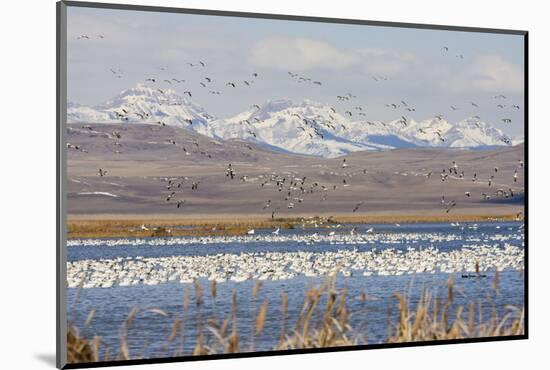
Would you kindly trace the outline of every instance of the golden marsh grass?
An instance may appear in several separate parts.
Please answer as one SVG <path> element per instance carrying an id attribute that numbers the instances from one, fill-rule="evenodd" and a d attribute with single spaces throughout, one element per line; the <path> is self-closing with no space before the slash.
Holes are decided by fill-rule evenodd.
<path id="1" fill-rule="evenodd" d="M 127 237 L 156 237 L 179 236 L 227 236 L 244 235 L 249 229 L 275 228 L 288 229 L 302 226 L 304 221 L 319 220 L 329 223 L 336 224 L 352 223 L 357 224 L 368 224 L 456 222 L 516 221 L 516 214 L 488 215 L 383 215 L 357 215 L 344 214 L 330 216 L 308 215 L 290 218 L 238 217 L 171 218 L 133 219 L 97 219 L 69 218 L 67 222 L 67 238 Z M 306 223 L 305 227 L 312 227 Z M 145 226 L 147 230 L 141 227 Z"/>
<path id="2" fill-rule="evenodd" d="M 394 297 L 397 310 L 390 318 L 386 343 L 396 343 L 507 336 L 524 335 L 524 307 L 504 306 L 507 312 L 502 318 L 497 313 L 497 309 L 490 293 L 486 293 L 486 301 L 471 301 L 466 307 L 453 305 L 455 290 L 453 279 L 449 279 L 447 286 L 447 297 L 440 298 L 424 291 L 416 304 L 411 304 L 408 296 L 395 292 Z M 285 291 L 281 292 L 281 317 L 270 318 L 281 322 L 281 331 L 278 342 L 272 349 L 277 350 L 337 347 L 369 344 L 364 329 L 368 314 L 363 310 L 351 313 L 348 307 L 348 296 L 345 289 L 335 289 L 335 278 L 331 277 L 320 286 L 307 289 L 302 307 L 295 322 L 287 321 L 288 301 Z M 179 339 L 181 346 L 166 356 L 189 356 L 254 351 L 254 341 L 264 330 L 270 301 L 265 300 L 256 311 L 255 322 L 249 334 L 242 331 L 236 316 L 238 304 L 237 293 L 233 292 L 231 313 L 226 317 L 206 317 L 201 314 L 201 307 L 204 303 L 203 288 L 197 280 L 194 285 L 196 314 L 192 319 L 197 328 L 192 351 L 185 352 L 183 348 L 184 330 L 184 321 L 190 319 L 187 314 L 189 296 L 187 290 L 183 300 L 183 319 L 174 319 L 166 338 L 167 345 Z M 70 323 L 67 333 L 68 363 L 81 363 L 114 360 L 140 359 L 140 355 L 130 351 L 128 344 L 128 333 L 138 315 L 138 308 L 133 308 L 120 326 L 118 348 L 111 348 L 98 336 L 87 338 L 81 335 L 74 323 Z M 148 314 L 170 316 L 165 311 L 153 308 L 145 310 Z M 486 317 L 482 314 L 482 303 L 491 304 L 491 314 Z M 358 315 L 362 322 L 354 328 L 350 323 L 350 318 Z M 493 283 L 493 297 L 498 295 L 498 272 Z M 214 300 L 218 291 L 214 281 L 210 288 L 211 295 Z M 253 288 L 253 297 L 257 295 L 262 286 L 259 281 Z M 248 335 L 253 340 L 246 347 L 241 339 Z M 94 315 L 90 313 L 85 325 L 89 325 Z M 364 292 L 360 297 L 363 302 L 369 298 Z"/>

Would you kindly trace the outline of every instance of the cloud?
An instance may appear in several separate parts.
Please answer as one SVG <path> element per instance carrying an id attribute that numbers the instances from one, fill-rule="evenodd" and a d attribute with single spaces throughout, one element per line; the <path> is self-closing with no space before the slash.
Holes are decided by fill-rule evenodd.
<path id="1" fill-rule="evenodd" d="M 462 71 L 449 78 L 448 88 L 453 92 L 462 92 L 475 91 L 491 93 L 522 93 L 524 85 L 524 76 L 523 69 L 519 66 L 508 61 L 502 57 L 497 55 L 482 55 L 477 57 Z"/>
<path id="2" fill-rule="evenodd" d="M 361 48 L 345 49 L 324 41 L 305 38 L 271 37 L 257 42 L 251 49 L 251 60 L 254 65 L 260 67 L 299 72 L 315 70 L 344 70 L 351 75 L 365 74 L 370 75 L 384 75 L 388 77 L 399 77 L 402 82 L 408 81 L 421 84 L 427 89 L 431 88 L 441 91 L 451 93 L 523 93 L 523 68 L 498 55 L 481 55 L 458 65 L 439 62 L 422 57 L 410 52 L 387 49 Z"/>
<path id="3" fill-rule="evenodd" d="M 349 68 L 355 68 L 359 71 L 372 74 L 382 74 L 391 76 L 403 73 L 408 69 L 410 64 L 419 62 L 415 54 L 381 49 L 342 49 L 324 41 L 302 38 L 273 37 L 259 41 L 253 47 L 251 51 L 251 59 L 253 64 L 259 67 L 306 72 L 315 69 L 322 69 L 335 70 Z"/>
<path id="4" fill-rule="evenodd" d="M 382 49 L 360 49 L 356 51 L 361 57 L 361 62 L 365 71 L 366 72 L 375 75 L 385 75 L 389 77 L 401 75 L 408 73 L 422 64 L 422 60 L 413 53 Z"/>
<path id="5" fill-rule="evenodd" d="M 252 50 L 252 60 L 255 65 L 262 67 L 269 67 L 279 69 L 286 69 L 298 71 L 304 71 L 316 68 L 327 68 L 331 69 L 347 67 L 357 63 L 357 56 L 350 53 L 343 53 L 336 48 L 329 44 L 324 42 L 310 39 L 300 38 L 270 38 L 256 43 Z"/>
<path id="6" fill-rule="evenodd" d="M 183 63 L 192 54 L 205 53 L 216 49 L 220 54 L 231 50 L 229 40 L 219 33 L 210 32 L 206 25 L 194 25 L 190 27 L 184 22 L 167 25 L 161 24 L 162 16 L 153 13 L 144 15 L 126 16 L 115 11 L 103 11 L 99 10 L 89 11 L 78 9 L 71 9 L 71 13 L 68 15 L 67 34 L 69 53 L 73 51 L 84 55 L 90 47 L 101 47 L 103 51 L 126 55 L 129 59 L 145 57 L 149 60 L 163 60 L 167 62 Z M 90 35 L 90 39 L 83 41 L 77 39 L 78 35 Z M 99 34 L 104 35 L 103 39 L 97 38 Z M 188 37 L 191 33 L 192 37 Z"/>

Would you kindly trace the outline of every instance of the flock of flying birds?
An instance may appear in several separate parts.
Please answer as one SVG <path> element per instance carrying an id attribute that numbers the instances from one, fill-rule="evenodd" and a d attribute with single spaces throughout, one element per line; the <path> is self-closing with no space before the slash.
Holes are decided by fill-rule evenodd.
<path id="1" fill-rule="evenodd" d="M 346 158 L 342 158 L 340 166 L 343 172 L 331 174 L 340 177 L 336 184 L 334 180 L 323 183 L 298 174 L 288 174 L 266 173 L 255 177 L 245 174 L 240 174 L 233 164 L 229 163 L 225 170 L 225 177 L 231 180 L 247 183 L 258 180 L 259 186 L 264 189 L 272 189 L 273 195 L 266 199 L 261 209 L 271 211 L 271 219 L 275 218 L 281 207 L 285 207 L 289 210 L 297 208 L 306 202 L 314 201 L 312 194 L 321 194 L 320 202 L 326 201 L 330 192 L 338 189 L 352 186 L 352 178 L 362 174 L 366 175 L 369 171 L 351 165 Z M 522 194 L 523 190 L 513 189 L 525 165 L 522 160 L 518 160 L 512 173 L 503 175 L 514 185 L 495 184 L 495 175 L 501 171 L 498 167 L 494 167 L 490 174 L 479 175 L 473 169 L 470 175 L 453 160 L 449 166 L 440 170 L 438 178 L 433 178 L 443 183 L 451 181 L 469 181 L 473 184 L 485 184 L 487 190 L 482 190 L 479 195 L 483 201 L 493 198 L 511 199 Z M 163 183 L 161 191 L 163 202 L 174 205 L 178 209 L 183 209 L 187 202 L 184 198 L 187 189 L 194 191 L 199 190 L 200 180 L 193 179 L 186 176 L 160 177 L 159 180 Z M 442 194 L 440 203 L 443 211 L 449 214 L 458 204 L 459 200 L 455 198 L 449 200 Z M 356 203 L 350 211 L 355 214 L 366 203 L 362 201 Z M 428 181 L 434 177 L 434 170 L 422 174 Z M 102 177 L 107 175 L 107 170 L 99 168 L 97 175 Z M 471 191 L 466 191 L 463 196 L 470 199 L 473 195 Z M 117 137 L 121 138 L 120 133 L 116 132 Z M 521 213 L 516 216 L 519 221 Z"/>
<path id="2" fill-rule="evenodd" d="M 262 175 L 261 187 L 273 187 L 277 194 L 284 194 L 284 205 L 267 198 L 261 210 L 271 210 L 272 219 L 282 206 L 292 209 L 303 203 L 309 194 L 322 192 L 321 202 L 327 200 L 328 192 L 336 190 L 339 186 L 350 187 L 349 178 L 361 172 L 366 174 L 368 170 L 364 169 L 353 173 L 342 173 L 341 185 L 331 184 L 322 184 L 318 181 L 311 180 L 306 177 L 276 174 Z M 251 73 L 249 79 L 239 81 L 235 80 L 223 81 L 224 91 L 214 88 L 214 79 L 204 74 L 208 68 L 206 62 L 200 60 L 196 62 L 188 62 L 186 66 L 199 69 L 203 77 L 199 83 L 200 88 L 208 89 L 209 94 L 219 95 L 240 87 L 252 87 L 260 77 L 257 72 Z M 194 191 L 199 189 L 200 181 L 194 181 L 186 177 L 160 178 L 165 184 L 162 192 L 168 191 L 168 195 L 163 195 L 164 202 L 173 203 L 178 210 L 184 208 L 186 199 L 178 199 L 178 192 L 189 187 Z M 303 117 L 296 113 L 290 114 L 301 120 L 300 129 L 307 131 L 312 138 L 316 136 L 324 140 L 324 135 L 318 126 L 334 129 L 339 125 L 346 129 L 345 125 L 339 122 L 335 116 L 337 109 L 331 105 L 327 120 L 319 120 Z M 482 199 L 487 200 L 493 197 L 512 198 L 519 194 L 510 187 L 499 187 L 494 190 L 493 182 L 499 170 L 496 166 L 494 172 L 486 176 L 483 181 L 475 171 L 470 175 L 472 183 L 487 181 L 487 191 L 481 193 Z M 353 102 L 358 97 L 349 92 L 336 96 L 336 101 L 351 105 L 342 113 L 348 117 L 366 117 L 366 108 Z M 449 167 L 441 170 L 439 180 L 443 182 L 454 180 L 466 180 L 466 174 L 454 160 Z M 135 117 L 147 122 L 151 119 L 150 114 L 134 107 L 126 106 L 116 112 L 118 118 L 126 122 Z M 185 79 L 173 77 L 160 79 L 156 77 L 149 77 L 144 80 L 153 85 L 159 85 L 157 91 L 163 96 L 165 91 L 160 88 L 160 83 L 171 85 L 186 83 Z M 287 72 L 290 79 L 296 83 L 323 86 L 323 82 L 291 71 Z M 404 100 L 386 104 L 386 108 L 410 113 L 416 111 L 414 105 Z M 248 175 L 239 175 L 233 164 L 228 164 L 224 175 L 229 179 L 244 182 L 249 180 Z M 500 109 L 512 109 L 519 110 L 520 106 L 516 104 L 506 105 L 506 95 L 499 94 L 491 97 L 496 101 L 496 107 Z M 449 213 L 459 204 L 457 199 L 447 200 L 443 194 L 441 198 L 441 205 L 444 212 Z M 258 117 L 251 120 L 242 120 L 240 124 L 250 126 L 249 133 L 255 137 L 254 124 L 262 121 Z M 513 184 L 517 182 L 519 174 L 518 170 L 522 170 L 525 164 L 519 159 L 511 178 Z M 109 70 L 115 78 L 122 78 L 123 74 L 122 70 L 113 68 Z M 103 35 L 92 36 L 84 34 L 77 37 L 78 40 L 88 40 L 93 37 L 104 39 Z M 376 82 L 383 82 L 391 79 L 386 76 L 378 75 L 371 78 Z M 123 136 L 118 132 L 114 132 L 115 146 L 121 146 L 120 140 Z M 350 211 L 353 213 L 358 212 L 365 202 L 357 202 Z M 404 113 L 398 122 L 405 126 L 409 125 L 409 120 Z M 85 148 L 68 143 L 67 148 L 86 152 Z M 441 141 L 446 141 L 443 132 L 433 129 Z M 387 125 L 380 121 L 365 121 L 370 125 Z M 107 170 L 99 168 L 97 174 L 102 177 L 107 175 Z M 341 165 L 342 169 L 348 168 L 349 164 L 344 157 Z M 479 108 L 478 103 L 472 101 L 468 104 L 472 109 Z M 183 92 L 184 96 L 193 97 L 193 93 L 190 89 Z M 505 116 L 501 121 L 508 124 L 513 121 Z M 443 120 L 443 114 L 435 114 L 434 119 Z M 455 105 L 450 105 L 449 109 L 455 111 L 461 108 Z M 445 46 L 441 50 L 446 54 L 450 52 L 449 47 Z M 252 104 L 253 109 L 261 110 L 260 104 Z M 466 191 L 464 196 L 468 198 L 472 197 L 471 191 Z M 427 180 L 432 177 L 433 171 L 425 174 Z M 510 138 L 502 137 L 502 142 L 510 143 Z M 189 150 L 181 146 L 186 155 L 191 155 Z M 155 122 L 162 127 L 167 125 L 162 121 Z M 208 120 L 214 118 L 205 113 L 204 118 Z M 185 119 L 188 124 L 193 125 L 193 119 Z M 212 158 L 206 151 L 200 151 L 203 155 Z M 463 54 L 457 54 L 455 58 L 464 59 Z M 167 72 L 167 67 L 159 67 L 160 71 Z M 418 128 L 422 133 L 426 133 L 426 128 Z M 168 139 L 170 144 L 178 144 L 172 139 Z M 474 120 L 480 120 L 480 116 L 474 115 Z M 83 127 L 92 130 L 91 126 L 87 125 Z M 167 100 L 166 104 L 175 104 Z M 248 149 L 253 150 L 251 146 L 247 145 Z M 115 153 L 121 153 L 118 149 Z M 198 149 L 199 144 L 195 143 Z"/>
<path id="3" fill-rule="evenodd" d="M 344 157 L 340 165 L 343 172 L 333 174 L 339 177 L 339 184 L 332 181 L 325 183 L 297 174 L 289 174 L 267 173 L 254 177 L 244 174 L 239 174 L 234 165 L 230 163 L 226 167 L 225 176 L 230 180 L 246 183 L 254 180 L 263 189 L 271 189 L 272 196 L 266 199 L 261 209 L 271 211 L 271 219 L 275 218 L 276 214 L 285 206 L 288 210 L 294 209 L 307 202 L 316 201 L 319 197 L 312 197 L 313 194 L 321 195 L 320 202 L 327 201 L 329 192 L 352 186 L 351 178 L 368 174 L 367 169 L 354 168 Z M 432 179 L 442 183 L 453 181 L 469 181 L 486 187 L 479 195 L 483 201 L 493 198 L 511 199 L 521 195 L 523 190 L 513 189 L 517 183 L 519 175 L 525 166 L 523 160 L 517 160 L 513 173 L 505 175 L 513 185 L 495 184 L 495 175 L 501 170 L 495 166 L 491 174 L 486 174 L 483 178 L 475 171 L 467 175 L 465 170 L 460 167 L 455 160 L 448 167 L 444 168 L 439 172 L 439 178 Z M 185 193 L 185 189 L 198 190 L 200 182 L 185 176 L 179 177 L 161 177 L 160 181 L 164 183 L 163 190 L 170 192 L 163 199 L 167 202 L 173 202 L 178 209 L 182 208 L 186 203 L 185 199 L 174 200 Z M 442 194 L 440 204 L 443 212 L 449 213 L 460 203 L 459 199 L 448 199 Z M 363 200 L 354 204 L 350 211 L 355 214 L 366 204 Z M 426 177 L 427 181 L 432 178 L 433 170 L 422 175 Z M 471 191 L 464 191 L 464 197 L 469 198 L 473 196 Z M 517 213 L 516 218 L 520 219 L 521 213 Z"/>
<path id="4" fill-rule="evenodd" d="M 197 68 L 202 76 L 197 85 L 202 89 L 208 89 L 208 93 L 214 95 L 221 95 L 225 93 L 231 93 L 231 90 L 242 87 L 252 87 L 260 75 L 256 72 L 252 73 L 248 79 L 224 81 L 218 84 L 209 76 L 204 73 L 209 69 L 205 61 L 200 61 L 184 63 L 191 68 Z M 366 120 L 367 114 L 367 108 L 358 104 L 354 104 L 357 96 L 348 92 L 343 94 L 336 95 L 336 101 L 351 104 L 341 112 L 348 118 L 356 118 L 370 125 L 388 126 L 385 122 L 376 120 Z M 303 124 L 298 127 L 307 132 L 311 138 L 316 137 L 325 139 L 318 127 L 323 126 L 334 130 L 337 125 L 345 129 L 345 125 L 341 124 L 334 115 L 338 110 L 332 105 L 330 109 L 333 114 L 328 114 L 328 120 L 318 120 L 295 115 L 302 120 Z M 402 99 L 398 101 L 385 104 L 386 108 L 402 112 L 401 117 L 397 122 L 406 127 L 411 120 L 406 115 L 416 111 L 415 105 Z M 150 114 L 135 107 L 125 107 L 116 113 L 118 118 L 125 121 L 133 119 L 138 119 L 146 121 L 151 119 Z M 187 81 L 183 78 L 177 78 L 173 76 L 166 78 L 152 76 L 146 78 L 145 82 L 155 85 L 161 96 L 165 94 L 165 89 L 161 88 L 161 84 L 166 85 L 182 84 Z M 503 116 L 507 110 L 518 110 L 522 108 L 517 104 L 506 104 L 507 96 L 500 94 L 492 96 L 495 101 L 494 107 L 502 110 Z M 287 75 L 295 82 L 306 85 L 324 86 L 323 82 L 304 75 L 288 71 Z M 243 119 L 240 123 L 249 127 L 248 133 L 254 137 L 257 137 L 253 125 L 262 121 L 256 117 L 252 121 Z M 446 139 L 441 131 L 435 128 L 431 129 L 423 127 L 416 130 L 425 135 L 429 129 L 438 137 L 441 142 L 445 143 Z M 388 76 L 380 75 L 373 75 L 372 79 L 376 82 L 382 82 L 392 80 Z M 91 36 L 86 34 L 82 34 L 77 37 L 78 40 L 88 40 L 93 37 L 104 39 L 104 35 Z M 123 72 L 117 68 L 111 68 L 110 71 L 115 78 L 122 78 Z M 477 113 L 471 116 L 471 123 L 480 128 L 479 122 L 481 118 Z M 475 110 L 480 108 L 480 103 L 471 101 L 466 104 L 468 108 Z M 512 119 L 505 115 L 499 120 L 505 124 L 512 124 Z M 512 140 L 504 134 L 500 139 L 503 143 L 510 144 Z M 168 67 L 162 66 L 157 69 L 165 75 L 170 72 Z M 183 96 L 193 97 L 193 92 L 190 88 L 183 92 Z M 451 53 L 451 49 L 447 46 L 442 46 L 442 52 L 446 55 Z M 461 109 L 457 104 L 448 107 L 452 112 Z M 444 114 L 440 113 L 432 117 L 442 122 Z M 167 97 L 166 104 L 183 104 L 183 101 L 177 102 L 171 102 Z M 213 116 L 203 113 L 203 119 L 212 120 Z M 184 121 L 190 125 L 194 122 L 194 118 L 188 118 Z M 457 59 L 464 59 L 464 55 L 460 53 L 455 55 Z M 156 124 L 165 126 L 164 121 L 160 120 Z M 252 107 L 260 108 L 260 104 L 253 104 Z"/>

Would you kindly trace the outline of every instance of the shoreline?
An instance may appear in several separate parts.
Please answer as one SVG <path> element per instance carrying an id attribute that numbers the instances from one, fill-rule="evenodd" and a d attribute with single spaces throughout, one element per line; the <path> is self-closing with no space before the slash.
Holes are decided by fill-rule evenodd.
<path id="1" fill-rule="evenodd" d="M 299 215 L 292 217 L 279 217 L 272 219 L 264 214 L 260 215 L 230 215 L 218 214 L 185 216 L 168 214 L 160 215 L 68 215 L 67 220 L 67 238 L 138 237 L 194 236 L 237 235 L 245 235 L 249 229 L 273 228 L 290 229 L 298 227 L 314 228 L 316 222 L 321 229 L 326 225 L 350 223 L 355 224 L 382 224 L 401 223 L 405 224 L 422 223 L 489 222 L 518 221 L 516 214 L 436 214 L 341 214 L 335 213 L 330 215 L 309 214 Z"/>

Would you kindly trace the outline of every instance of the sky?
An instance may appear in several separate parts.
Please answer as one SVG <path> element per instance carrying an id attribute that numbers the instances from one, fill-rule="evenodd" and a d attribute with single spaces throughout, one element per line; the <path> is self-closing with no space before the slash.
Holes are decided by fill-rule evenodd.
<path id="1" fill-rule="evenodd" d="M 341 111 L 362 107 L 366 120 L 383 121 L 398 119 L 403 115 L 410 119 L 421 120 L 440 115 L 452 123 L 475 115 L 496 126 L 512 137 L 523 137 L 524 95 L 524 36 L 514 35 L 293 21 L 119 10 L 67 7 L 67 61 L 68 101 L 91 106 L 100 104 L 138 83 L 146 83 L 162 89 L 171 88 L 182 94 L 186 91 L 192 91 L 192 100 L 214 116 L 221 118 L 229 117 L 269 100 L 287 98 L 298 102 L 307 99 L 330 105 Z M 336 97 L 351 94 L 353 98 L 342 102 Z M 299 83 L 299 76 L 312 80 Z M 149 77 L 155 79 L 157 83 L 145 82 Z M 236 87 L 227 86 L 228 81 L 235 83 Z M 504 123 L 502 119 L 511 119 L 512 123 Z M 186 82 L 177 83 L 172 78 Z M 171 84 L 162 81 L 172 80 Z"/>

